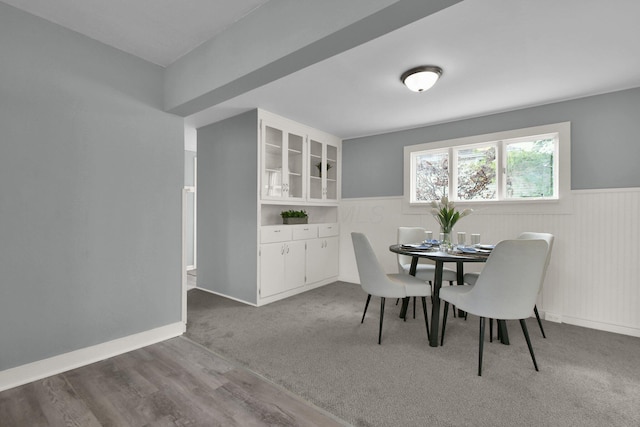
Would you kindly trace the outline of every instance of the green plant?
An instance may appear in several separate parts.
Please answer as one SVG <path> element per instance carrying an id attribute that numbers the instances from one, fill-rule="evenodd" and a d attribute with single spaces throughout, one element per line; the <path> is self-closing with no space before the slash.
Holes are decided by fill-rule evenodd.
<path id="1" fill-rule="evenodd" d="M 472 209 L 466 209 L 461 212 L 457 211 L 453 202 L 449 201 L 447 197 L 443 196 L 440 201 L 434 201 L 430 204 L 432 208 L 431 212 L 439 224 L 443 233 L 451 233 L 454 225 L 456 224 L 458 220 L 472 213 Z"/>
<path id="2" fill-rule="evenodd" d="M 307 212 L 303 210 L 296 211 L 298 210 L 288 210 L 286 211 L 282 211 L 280 215 L 281 215 L 282 218 L 304 218 L 308 216 Z"/>

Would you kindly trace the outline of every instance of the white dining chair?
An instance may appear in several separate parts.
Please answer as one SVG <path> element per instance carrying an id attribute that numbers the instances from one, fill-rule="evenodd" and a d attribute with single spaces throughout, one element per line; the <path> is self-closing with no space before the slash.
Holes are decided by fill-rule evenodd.
<path id="1" fill-rule="evenodd" d="M 482 362 L 485 327 L 485 319 L 519 320 L 536 372 L 538 368 L 526 325 L 525 319 L 529 317 L 535 303 L 545 267 L 548 245 L 544 240 L 516 240 L 504 240 L 497 244 L 488 258 L 481 274 L 473 287 L 461 286 L 442 288 L 439 295 L 441 300 L 445 301 L 445 305 L 442 328 L 441 345 L 444 344 L 448 305 L 452 304 L 466 312 L 480 317 L 480 328 L 478 376 L 482 375 Z"/>
<path id="2" fill-rule="evenodd" d="M 426 237 L 425 229 L 420 227 L 398 227 L 397 232 L 397 243 L 402 244 L 423 243 Z M 421 259 L 417 266 L 415 277 L 432 284 L 434 280 L 435 269 L 435 265 L 425 259 Z M 409 274 L 412 260 L 411 256 L 397 254 L 398 273 L 405 274 Z M 448 281 L 452 285 L 457 279 L 457 274 L 455 270 L 444 268 L 443 271 L 442 282 Z M 414 297 L 413 311 L 413 315 L 415 319 L 415 299 Z"/>
<path id="3" fill-rule="evenodd" d="M 549 264 L 555 236 L 549 233 L 527 232 L 523 232 L 516 238 L 520 240 L 532 240 L 538 239 L 545 240 L 548 245 L 548 250 L 542 278 L 539 291 L 541 290 L 546 276 L 546 272 Z M 464 273 L 464 283 L 468 284 L 472 286 L 475 284 L 480 274 L 476 272 Z M 534 311 L 539 327 L 544 339 L 546 336 L 540 317 L 537 307 L 537 305 L 534 305 Z M 493 330 L 493 319 L 490 319 L 490 339 L 492 338 Z"/>
<path id="4" fill-rule="evenodd" d="M 361 322 L 363 323 L 371 297 L 376 296 L 381 298 L 378 344 L 381 344 L 381 337 L 385 303 L 385 298 L 398 298 L 421 297 L 428 340 L 430 332 L 426 304 L 426 297 L 431 296 L 431 287 L 425 282 L 408 274 L 386 274 L 379 262 L 367 237 L 363 233 L 352 232 L 351 234 L 361 286 L 368 296 L 366 302 Z"/>

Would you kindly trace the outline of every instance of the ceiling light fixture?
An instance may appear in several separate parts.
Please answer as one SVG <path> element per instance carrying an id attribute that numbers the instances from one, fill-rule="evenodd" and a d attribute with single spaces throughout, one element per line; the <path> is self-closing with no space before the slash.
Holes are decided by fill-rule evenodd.
<path id="1" fill-rule="evenodd" d="M 442 74 L 442 68 L 435 66 L 420 66 L 409 70 L 402 74 L 401 81 L 411 90 L 415 92 L 422 92 L 431 88 Z"/>

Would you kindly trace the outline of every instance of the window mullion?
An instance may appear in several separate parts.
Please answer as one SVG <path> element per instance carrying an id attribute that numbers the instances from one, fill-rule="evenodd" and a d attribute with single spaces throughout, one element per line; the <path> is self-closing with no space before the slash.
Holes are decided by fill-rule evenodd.
<path id="1" fill-rule="evenodd" d="M 457 194 L 458 178 L 458 163 L 456 153 L 454 148 L 449 148 L 449 200 L 458 200 Z"/>
<path id="2" fill-rule="evenodd" d="M 505 145 L 504 141 L 498 141 L 496 144 L 496 159 L 497 163 L 496 167 L 497 171 L 496 176 L 496 186 L 498 191 L 497 198 L 498 201 L 506 199 L 506 152 Z"/>

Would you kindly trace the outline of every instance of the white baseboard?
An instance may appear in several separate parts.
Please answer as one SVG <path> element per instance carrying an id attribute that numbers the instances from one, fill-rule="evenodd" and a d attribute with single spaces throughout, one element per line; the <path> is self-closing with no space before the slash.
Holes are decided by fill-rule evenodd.
<path id="1" fill-rule="evenodd" d="M 253 306 L 258 306 L 254 303 L 252 303 L 245 300 L 236 298 L 222 293 L 217 292 L 204 288 L 196 286 L 196 287 L 191 289 L 197 289 L 201 291 L 205 292 L 219 296 L 232 300 L 245 304 Z"/>
<path id="2" fill-rule="evenodd" d="M 181 335 L 187 330 L 184 323 L 178 322 L 172 324 L 139 333 L 56 356 L 5 370 L 0 372 L 0 391 L 2 391 L 32 382 L 73 369 L 93 363 Z"/>
<path id="3" fill-rule="evenodd" d="M 548 312 L 544 312 L 543 315 L 543 319 L 549 321 L 557 323 L 563 323 L 561 314 Z"/>
<path id="4" fill-rule="evenodd" d="M 562 319 L 563 323 L 609 332 L 631 336 L 640 337 L 640 329 L 628 326 L 608 323 L 593 321 L 564 315 Z"/>

